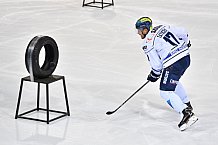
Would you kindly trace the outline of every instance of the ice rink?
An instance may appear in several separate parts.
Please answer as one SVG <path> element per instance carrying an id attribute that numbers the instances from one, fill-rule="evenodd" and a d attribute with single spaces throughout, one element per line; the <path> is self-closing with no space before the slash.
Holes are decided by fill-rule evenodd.
<path id="1" fill-rule="evenodd" d="M 218 0 L 212 0 L 114 0 L 115 6 L 102 9 L 86 7 L 82 7 L 82 0 L 0 0 L 0 145 L 7 145 L 216 145 L 218 141 L 218 79 L 217 75 L 218 67 L 218 50 L 217 46 L 218 36 Z M 145 82 L 150 69 L 146 56 L 141 48 L 142 40 L 136 33 L 134 23 L 142 16 L 152 17 L 154 25 L 169 24 L 187 28 L 192 43 L 191 52 L 191 65 L 181 80 L 193 105 L 195 114 L 199 117 L 199 121 L 190 128 L 182 133 L 177 126 L 180 120 L 180 115 L 170 108 L 159 95 L 159 82 L 148 84 L 121 108 L 114 114 L 109 116 L 105 114 L 107 111 L 114 110 Z M 59 48 L 59 62 L 54 74 L 65 75 L 71 116 L 60 119 L 49 124 L 21 119 L 14 119 L 20 82 L 21 78 L 29 75 L 25 66 L 25 54 L 26 48 L 31 39 L 37 35 L 46 35 L 55 39 Z M 20 112 L 32 109 L 36 106 L 36 83 L 24 83 Z M 66 110 L 63 94 L 62 84 L 58 81 L 50 85 L 50 109 Z M 41 89 L 41 106 L 45 108 L 45 87 Z M 43 113 L 33 114 L 37 117 L 45 117 Z"/>

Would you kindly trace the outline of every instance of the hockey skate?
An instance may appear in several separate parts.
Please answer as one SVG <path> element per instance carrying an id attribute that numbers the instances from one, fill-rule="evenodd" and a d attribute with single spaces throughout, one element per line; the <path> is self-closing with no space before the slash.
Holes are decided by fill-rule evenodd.
<path id="1" fill-rule="evenodd" d="M 193 110 L 188 107 L 186 108 L 182 111 L 183 115 L 183 117 L 179 124 L 178 125 L 178 126 L 182 132 L 183 131 L 186 130 L 186 129 L 195 123 L 198 119 L 198 117 L 196 117 L 194 113 L 191 111 Z"/>
<path id="2" fill-rule="evenodd" d="M 187 106 L 189 110 L 193 111 L 193 108 L 190 102 L 188 102 L 184 104 L 188 105 Z"/>

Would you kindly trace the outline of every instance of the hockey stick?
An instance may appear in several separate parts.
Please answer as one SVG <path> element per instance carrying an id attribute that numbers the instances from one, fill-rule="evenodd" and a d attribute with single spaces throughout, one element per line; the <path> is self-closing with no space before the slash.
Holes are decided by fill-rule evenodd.
<path id="1" fill-rule="evenodd" d="M 144 84 L 137 90 L 125 101 L 117 108 L 113 111 L 109 111 L 105 113 L 108 115 L 110 115 L 114 113 L 120 108 L 130 99 L 139 91 L 147 84 L 148 84 L 149 81 L 148 81 Z"/>

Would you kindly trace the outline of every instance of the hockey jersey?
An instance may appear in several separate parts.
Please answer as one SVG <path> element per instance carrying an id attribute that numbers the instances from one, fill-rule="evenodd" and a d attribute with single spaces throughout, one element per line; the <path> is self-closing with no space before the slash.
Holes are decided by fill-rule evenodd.
<path id="1" fill-rule="evenodd" d="M 189 47 L 188 49 L 187 44 L 189 41 L 187 32 L 183 28 L 160 25 L 155 27 L 146 35 L 146 36 L 143 43 L 143 49 L 147 56 L 151 67 L 155 74 L 161 74 L 163 68 L 165 68 L 169 66 L 177 61 L 187 55 L 189 55 Z"/>

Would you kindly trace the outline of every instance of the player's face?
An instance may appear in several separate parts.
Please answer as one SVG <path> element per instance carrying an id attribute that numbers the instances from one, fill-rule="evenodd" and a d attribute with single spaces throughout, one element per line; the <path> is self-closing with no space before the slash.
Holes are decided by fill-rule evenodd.
<path id="1" fill-rule="evenodd" d="M 138 33 L 141 37 L 141 39 L 144 39 L 148 32 L 148 30 L 147 29 L 143 29 L 143 30 L 138 29 Z"/>

